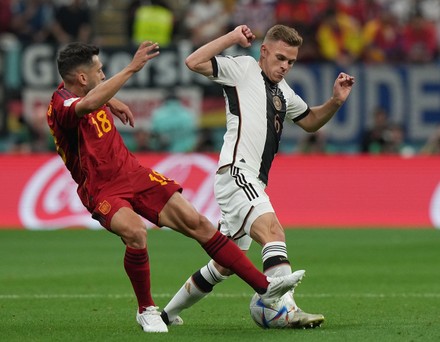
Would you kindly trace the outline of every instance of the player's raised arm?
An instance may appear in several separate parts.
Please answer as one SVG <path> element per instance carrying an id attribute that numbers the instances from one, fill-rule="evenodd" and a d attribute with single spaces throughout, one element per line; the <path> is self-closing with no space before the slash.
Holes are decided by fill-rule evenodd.
<path id="1" fill-rule="evenodd" d="M 330 120 L 343 104 L 346 100 L 350 93 L 355 81 L 354 77 L 342 72 L 341 72 L 335 80 L 333 88 L 333 94 L 331 98 L 321 105 L 317 106 L 311 107 L 308 115 L 296 123 L 307 132 L 315 132 L 323 126 Z"/>
<path id="2" fill-rule="evenodd" d="M 87 93 L 76 106 L 75 110 L 78 116 L 82 116 L 95 110 L 106 103 L 112 98 L 113 98 L 131 76 L 143 68 L 148 61 L 159 55 L 159 47 L 157 43 L 153 43 L 150 41 L 146 41 L 141 43 L 132 60 L 127 66 L 118 73 L 107 80 L 105 80 L 105 76 L 102 70 L 102 65 L 96 57 L 94 64 L 90 68 L 96 68 L 96 73 L 100 76 L 100 80 L 101 83 Z"/>
<path id="3" fill-rule="evenodd" d="M 245 25 L 238 26 L 232 31 L 204 45 L 189 55 L 185 61 L 187 67 L 193 71 L 206 76 L 211 76 L 213 72 L 212 65 L 210 59 L 219 54 L 226 49 L 236 44 L 238 44 L 243 47 L 250 47 L 255 37 L 250 28 Z"/>

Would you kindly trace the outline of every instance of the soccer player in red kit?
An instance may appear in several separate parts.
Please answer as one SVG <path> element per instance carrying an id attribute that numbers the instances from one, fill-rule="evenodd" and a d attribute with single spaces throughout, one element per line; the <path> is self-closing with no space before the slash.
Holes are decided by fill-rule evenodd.
<path id="1" fill-rule="evenodd" d="M 215 261 L 234 272 L 260 294 L 263 301 L 269 306 L 299 282 L 304 274 L 302 269 L 286 276 L 274 278 L 268 277 L 259 272 L 237 246 L 223 235 L 181 195 L 182 189 L 176 182 L 149 168 L 141 165 L 126 147 L 114 124 L 113 114 L 125 124 L 134 125 L 133 115 L 127 105 L 113 97 L 130 77 L 144 67 L 148 61 L 159 55 L 159 44 L 147 41 L 141 43 L 131 62 L 117 74 L 106 80 L 99 57 L 99 48 L 81 43 L 70 43 L 60 51 L 57 58 L 58 70 L 63 81 L 53 95 L 47 113 L 47 119 L 57 150 L 78 186 L 78 194 L 83 204 L 95 219 L 109 231 L 121 237 L 125 245 L 124 267 L 133 287 L 138 303 L 136 319 L 145 332 L 168 332 L 167 327 L 162 320 L 150 292 L 150 268 L 148 255 L 146 226 L 140 215 L 160 227 L 166 226 L 196 240 Z"/>

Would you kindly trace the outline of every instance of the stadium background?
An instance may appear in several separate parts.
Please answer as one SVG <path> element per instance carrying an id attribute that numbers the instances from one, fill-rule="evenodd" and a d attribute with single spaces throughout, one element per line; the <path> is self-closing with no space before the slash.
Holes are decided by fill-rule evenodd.
<path id="1" fill-rule="evenodd" d="M 311 155 L 300 152 L 299 148 L 306 135 L 293 125 L 286 124 L 280 152 L 273 169 L 268 190 L 283 225 L 291 227 L 358 227 L 431 228 L 440 226 L 440 195 L 439 156 L 421 154 L 422 148 L 436 132 L 440 119 L 440 62 L 438 52 L 430 61 L 411 63 L 402 55 L 400 60 L 371 63 L 360 58 L 345 64 L 321 59 L 299 61 L 286 80 L 310 104 L 319 104 L 329 97 L 334 78 L 341 69 L 356 77 L 356 84 L 348 101 L 324 130 L 325 150 Z M 34 149 L 42 141 L 21 140 L 24 128 L 45 132 L 43 140 L 48 138 L 45 122 L 45 113 L 50 96 L 59 81 L 54 61 L 59 45 L 52 41 L 37 43 L 18 40 L 7 30 L 2 35 L 0 47 L 0 185 L 3 190 L 0 196 L 0 228 L 50 229 L 76 226 L 96 228 L 76 198 L 74 187 L 48 144 L 44 149 Z M 195 47 L 185 30 L 178 31 L 173 40 L 161 48 L 161 55 L 130 80 L 118 96 L 134 110 L 137 127 L 148 130 L 153 110 L 158 107 L 169 89 L 173 89 L 197 116 L 199 132 L 209 132 L 211 145 L 208 151 L 194 150 L 181 155 L 162 151 L 137 152 L 141 160 L 181 181 L 186 189 L 185 193 L 199 209 L 215 222 L 218 216 L 211 189 L 216 157 L 224 129 L 224 105 L 220 88 L 190 72 L 184 65 L 184 59 Z M 97 1 L 88 1 L 95 41 L 100 43 L 107 78 L 128 64 L 135 47 L 124 31 L 128 1 Z M 384 107 L 390 121 L 402 127 L 404 138 L 401 148 L 393 153 L 361 154 L 359 147 L 364 133 L 372 124 L 374 110 Z M 193 1 L 169 1 L 176 19 L 184 26 L 185 12 Z M 130 147 L 133 142 L 133 132 L 121 126 L 121 131 Z M 227 53 L 238 54 L 244 52 L 235 47 Z M 224 1 L 225 6 L 232 9 L 234 1 Z M 406 0 L 398 2 L 414 5 L 417 1 Z M 277 1 L 260 1 L 276 7 Z M 376 3 L 397 3 L 390 0 Z M 418 1 L 422 4 L 436 1 Z"/>

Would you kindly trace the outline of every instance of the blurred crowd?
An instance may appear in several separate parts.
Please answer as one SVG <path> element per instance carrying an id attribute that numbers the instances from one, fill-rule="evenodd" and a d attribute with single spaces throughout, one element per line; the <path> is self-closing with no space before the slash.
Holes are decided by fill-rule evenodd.
<path id="1" fill-rule="evenodd" d="M 262 39 L 267 29 L 276 23 L 282 23 L 296 28 L 305 39 L 299 55 L 301 63 L 314 62 L 326 62 L 344 66 L 354 63 L 427 63 L 440 60 L 440 0 L 191 0 L 20 0 L 1 0 L 0 5 L 0 42 L 14 39 L 23 44 L 41 43 L 64 44 L 75 40 L 102 45 L 108 44 L 99 25 L 101 18 L 116 11 L 123 24 L 118 26 L 123 44 L 135 44 L 146 39 L 159 42 L 162 47 L 187 39 L 197 47 L 229 31 L 237 25 L 244 23 L 251 27 L 258 39 Z M 375 126 L 369 128 L 359 144 L 359 151 L 367 153 L 400 153 L 404 147 L 404 132 L 398 124 L 386 122 L 386 112 L 379 108 L 374 112 Z M 133 149 L 143 150 L 187 151 L 208 150 L 207 146 L 216 147 L 198 126 L 197 120 L 189 120 L 193 126 L 186 134 L 194 136 L 193 141 L 182 147 L 177 147 L 164 136 L 171 133 L 162 126 L 159 131 L 137 132 L 133 134 Z M 308 135 L 298 143 L 297 151 L 303 153 L 319 153 L 328 151 L 324 131 L 313 135 Z M 23 137 L 18 136 L 13 148 L 22 149 L 21 141 L 47 139 L 31 124 L 18 121 L 14 124 L 25 127 Z M 36 150 L 38 146 L 48 146 L 43 143 L 27 145 L 30 150 Z M 421 149 L 427 153 L 440 150 L 436 147 Z M 173 98 L 175 106 L 179 99 Z"/>
<path id="2" fill-rule="evenodd" d="M 296 28 L 305 38 L 301 53 L 301 61 L 328 61 L 343 64 L 359 61 L 375 63 L 382 62 L 428 62 L 438 58 L 440 41 L 440 0 L 197 0 L 121 0 L 117 1 L 81 0 L 1 0 L 0 34 L 10 33 L 24 43 L 54 42 L 62 44 L 72 41 L 94 42 L 101 45 L 98 27 L 94 24 L 114 6 L 120 9 L 124 24 L 120 29 L 126 36 L 126 42 L 137 43 L 146 39 L 156 41 L 165 46 L 186 38 L 197 47 L 225 33 L 237 25 L 244 23 L 251 27 L 257 38 L 261 39 L 269 27 L 277 23 L 285 24 Z"/>

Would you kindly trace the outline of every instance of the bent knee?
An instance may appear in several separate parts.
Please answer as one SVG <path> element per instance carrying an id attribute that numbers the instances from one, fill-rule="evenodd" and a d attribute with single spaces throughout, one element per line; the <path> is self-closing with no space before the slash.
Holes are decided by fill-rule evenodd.
<path id="1" fill-rule="evenodd" d="M 277 241 L 285 241 L 285 233 L 283 227 L 279 223 L 275 216 L 268 214 L 269 215 L 264 215 L 256 220 L 251 227 L 250 232 L 250 237 L 261 245 L 262 245 L 268 242 Z"/>
<path id="2" fill-rule="evenodd" d="M 135 248 L 146 248 L 146 239 L 147 235 L 145 223 L 142 221 L 140 217 L 135 214 L 135 216 L 130 213 L 129 212 L 127 216 L 127 212 L 122 211 L 117 213 L 121 215 L 115 215 L 112 221 L 111 228 L 114 233 L 121 237 L 124 242 L 130 247 Z"/>
<path id="3" fill-rule="evenodd" d="M 145 225 L 142 226 L 130 227 L 129 227 L 125 230 L 121 237 L 128 246 L 135 248 L 142 248 L 146 247 L 146 242 L 147 234 Z"/>

